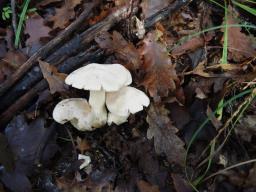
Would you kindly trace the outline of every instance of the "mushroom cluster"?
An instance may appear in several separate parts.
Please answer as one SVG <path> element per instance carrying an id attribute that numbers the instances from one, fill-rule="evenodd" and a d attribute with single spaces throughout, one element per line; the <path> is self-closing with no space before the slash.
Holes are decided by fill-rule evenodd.
<path id="1" fill-rule="evenodd" d="M 83 98 L 72 98 L 63 100 L 56 105 L 53 111 L 53 119 L 59 123 L 63 124 L 69 121 L 74 127 L 81 131 L 91 131 L 104 126 L 107 122 L 109 126 L 113 123 L 119 125 L 127 121 L 130 114 L 134 114 L 142 110 L 144 106 L 146 107 L 149 105 L 150 101 L 145 93 L 133 87 L 127 86 L 132 83 L 132 78 L 130 72 L 123 66 L 119 64 L 102 64 L 92 63 L 78 69 L 69 74 L 65 80 L 65 83 L 75 88 L 80 89 L 87 90 L 90 92 L 89 101 Z"/>

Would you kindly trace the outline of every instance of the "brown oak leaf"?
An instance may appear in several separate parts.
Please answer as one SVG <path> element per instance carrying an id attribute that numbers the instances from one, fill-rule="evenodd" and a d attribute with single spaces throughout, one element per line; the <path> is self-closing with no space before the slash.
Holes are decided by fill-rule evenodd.
<path id="1" fill-rule="evenodd" d="M 115 31 L 114 31 L 112 35 L 110 33 L 106 32 L 102 33 L 95 38 L 95 40 L 102 49 L 105 49 L 115 53 L 117 59 L 129 69 L 134 70 L 138 69 L 141 65 L 140 56 L 137 50 L 133 44 L 126 41 L 121 34 Z"/>
<path id="2" fill-rule="evenodd" d="M 241 28 L 239 27 L 228 27 L 228 49 L 229 53 L 228 55 L 229 59 L 231 59 L 237 62 L 240 62 L 246 59 L 251 57 L 255 57 L 256 51 L 254 47 L 253 48 L 253 43 L 255 43 L 255 41 L 247 35 L 241 32 Z M 237 23 L 234 18 L 230 13 L 227 18 L 227 23 L 228 25 L 237 24 Z M 232 11 L 229 12 L 232 13 Z"/>
<path id="3" fill-rule="evenodd" d="M 164 153 L 170 163 L 176 163 L 182 166 L 184 166 L 185 153 L 186 153 L 184 146 L 184 142 L 175 134 L 178 132 L 178 129 L 172 125 L 172 123 L 168 116 L 168 111 L 162 106 L 151 105 L 151 106 L 148 113 L 147 119 L 148 125 L 149 123 L 149 128 L 147 132 L 147 138 L 150 139 L 154 138 L 154 144 L 156 152 L 156 153 L 160 154 Z"/>
<path id="4" fill-rule="evenodd" d="M 51 95 L 52 94 L 54 94 L 56 92 L 63 92 L 67 90 L 67 87 L 64 81 L 67 75 L 63 73 L 59 73 L 55 67 L 50 65 L 49 63 L 39 60 L 38 59 L 39 65 L 40 67 L 44 77 L 47 81 L 49 85 Z"/>
<path id="5" fill-rule="evenodd" d="M 54 16 L 50 17 L 49 21 L 51 21 L 55 24 L 53 24 L 53 29 L 60 28 L 58 29 L 62 29 L 66 27 L 69 23 L 69 21 L 75 18 L 75 13 L 74 8 L 81 3 L 82 0 L 65 0 L 64 3 L 65 4 L 61 7 L 56 9 L 56 14 Z"/>
<path id="6" fill-rule="evenodd" d="M 27 34 L 29 34 L 29 37 L 26 42 L 26 45 L 39 44 L 41 39 L 44 38 L 49 37 L 49 33 L 51 30 L 52 29 L 44 25 L 44 20 L 41 16 L 37 14 L 34 14 L 26 20 L 26 26 L 24 32 Z"/>
<path id="7" fill-rule="evenodd" d="M 143 45 L 140 49 L 140 53 L 143 59 L 142 69 L 144 70 L 145 76 L 141 84 L 146 88 L 149 93 L 151 97 L 153 97 L 155 101 L 159 101 L 161 97 L 165 97 L 169 95 L 169 91 L 174 92 L 176 89 L 176 85 L 180 83 L 175 69 L 175 65 L 173 65 L 167 51 L 166 47 L 161 43 L 157 41 L 157 32 L 150 32 L 143 41 Z"/>

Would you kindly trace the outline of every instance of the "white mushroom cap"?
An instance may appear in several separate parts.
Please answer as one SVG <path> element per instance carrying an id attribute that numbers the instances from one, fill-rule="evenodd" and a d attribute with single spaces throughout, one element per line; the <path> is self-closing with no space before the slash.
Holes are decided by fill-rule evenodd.
<path id="1" fill-rule="evenodd" d="M 147 107 L 149 105 L 150 101 L 147 95 L 143 92 L 135 88 L 131 87 L 127 86 L 129 87 L 124 87 L 119 90 L 120 91 L 106 93 L 106 105 L 108 109 L 112 114 L 108 117 L 113 119 L 111 120 L 115 123 L 117 123 L 113 120 L 118 117 L 113 117 L 113 115 L 115 115 L 121 117 L 128 117 L 130 113 L 134 114 L 142 110 L 143 110 L 143 106 Z M 110 120 L 108 120 L 109 124 Z M 120 122 L 116 122 L 119 123 L 120 125 Z M 119 120 L 121 119 L 116 119 Z"/>
<path id="2" fill-rule="evenodd" d="M 78 160 L 83 160 L 83 162 L 80 166 L 79 168 L 82 169 L 86 167 L 90 164 L 91 160 L 90 156 L 85 155 L 81 154 L 78 154 Z"/>
<path id="3" fill-rule="evenodd" d="M 91 131 L 93 130 L 92 125 L 93 120 L 95 119 L 94 114 L 91 109 L 91 108 L 86 99 L 78 98 L 69 98 L 71 99 L 67 99 L 63 100 L 56 105 L 53 111 L 53 117 L 56 122 L 63 124 L 69 121 L 70 121 L 72 125 L 76 128 L 81 131 Z"/>
<path id="4" fill-rule="evenodd" d="M 131 84 L 132 80 L 132 78 L 130 72 L 123 65 L 117 64 L 102 64 L 92 63 L 78 69 L 69 74 L 65 80 L 65 83 L 79 89 L 89 90 L 96 91 L 104 90 L 105 91 L 117 91 L 122 87 Z"/>
<path id="5" fill-rule="evenodd" d="M 119 125 L 123 123 L 127 122 L 127 120 L 129 116 L 129 114 L 125 116 L 121 116 L 113 114 L 114 113 L 109 112 L 108 114 L 108 118 L 107 121 L 108 125 L 111 125 L 113 122 L 117 125 Z"/>

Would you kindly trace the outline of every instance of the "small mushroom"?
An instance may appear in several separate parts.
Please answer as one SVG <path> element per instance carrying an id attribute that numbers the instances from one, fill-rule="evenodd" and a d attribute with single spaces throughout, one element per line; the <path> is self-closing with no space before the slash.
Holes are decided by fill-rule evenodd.
<path id="1" fill-rule="evenodd" d="M 142 110 L 143 110 L 143 106 L 147 107 L 149 105 L 150 101 L 147 95 L 143 92 L 135 88 L 127 86 L 122 88 L 118 91 L 114 92 L 110 92 L 106 94 L 106 105 L 110 113 L 109 112 L 108 119 L 108 123 L 109 125 L 113 122 L 118 125 L 119 125 L 127 121 L 128 116 L 129 117 L 130 113 L 134 114 Z"/>
<path id="2" fill-rule="evenodd" d="M 81 154 L 78 154 L 78 160 L 83 160 L 83 162 L 80 166 L 79 169 L 83 169 L 89 165 L 91 161 L 91 160 L 90 156 L 85 155 Z"/>
<path id="3" fill-rule="evenodd" d="M 93 120 L 94 122 L 94 115 L 92 112 L 91 108 L 86 99 L 80 98 L 69 98 L 71 99 L 67 99 L 63 100 L 56 105 L 53 111 L 53 119 L 57 122 L 61 124 L 63 124 L 69 121 L 76 128 L 81 131 L 91 131 L 93 130 L 92 125 Z"/>
<path id="4" fill-rule="evenodd" d="M 93 127 L 100 127 L 106 124 L 107 118 L 107 112 L 105 106 L 105 92 L 117 91 L 124 86 L 131 84 L 132 78 L 130 72 L 123 66 L 119 64 L 102 64 L 92 63 L 78 69 L 69 74 L 65 80 L 66 84 L 67 84 L 79 89 L 89 90 L 90 92 L 89 103 L 91 106 L 96 118 L 95 122 L 93 122 Z"/>

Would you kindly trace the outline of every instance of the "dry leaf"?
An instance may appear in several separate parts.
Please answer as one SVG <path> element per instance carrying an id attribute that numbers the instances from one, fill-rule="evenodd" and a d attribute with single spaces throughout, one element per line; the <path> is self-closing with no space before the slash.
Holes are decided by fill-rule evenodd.
<path id="1" fill-rule="evenodd" d="M 61 8 L 57 8 L 56 10 L 56 14 L 54 16 L 50 17 L 49 21 L 51 21 L 55 24 L 53 24 L 53 29 L 59 28 L 62 29 L 66 27 L 69 23 L 69 21 L 75 18 L 75 13 L 74 8 L 81 3 L 82 0 L 65 0 L 64 3 L 64 4 Z"/>
<path id="2" fill-rule="evenodd" d="M 173 126 L 168 116 L 168 111 L 162 106 L 157 106 L 151 105 L 151 106 L 148 113 L 147 120 L 149 127 L 147 134 L 148 139 L 150 139 L 154 138 L 154 143 L 155 149 L 158 154 L 164 153 L 166 155 L 169 162 L 172 163 L 174 162 L 182 166 L 184 166 L 185 153 L 184 142 L 175 134 L 179 131 L 178 130 L 177 128 Z"/>
<path id="3" fill-rule="evenodd" d="M 168 96 L 169 90 L 173 93 L 176 89 L 176 84 L 179 84 L 179 80 L 176 73 L 175 67 L 172 63 L 165 46 L 156 40 L 157 36 L 156 32 L 154 33 L 152 32 L 147 34 L 147 37 L 143 41 L 143 45 L 140 49 L 140 53 L 143 58 L 143 62 L 142 69 L 146 73 L 144 78 L 141 84 L 146 88 L 149 93 L 151 97 L 153 97 L 155 101 L 159 101 L 161 99 L 158 97 L 164 97 Z"/>
<path id="4" fill-rule="evenodd" d="M 251 38 L 247 35 L 241 32 L 241 28 L 237 27 L 228 27 L 228 50 L 229 52 L 228 56 L 230 60 L 231 59 L 237 62 L 240 62 L 246 59 L 251 57 L 255 57 L 256 52 L 253 46 L 253 39 Z M 237 23 L 231 14 L 229 14 L 227 18 L 227 23 L 228 25 L 237 24 Z M 229 7 L 230 13 L 232 13 L 231 7 Z"/>
<path id="5" fill-rule="evenodd" d="M 140 192 L 160 192 L 159 187 L 155 185 L 153 185 L 143 180 L 139 180 L 138 182 L 137 180 L 137 187 L 138 187 Z"/>
<path id="6" fill-rule="evenodd" d="M 115 53 L 118 60 L 128 68 L 132 70 L 135 70 L 139 68 L 141 64 L 140 57 L 139 53 L 138 52 L 132 43 L 128 43 L 122 36 L 121 34 L 115 31 L 114 31 L 112 35 L 110 33 L 106 32 L 102 33 L 95 38 L 95 40 L 99 45 L 102 49 L 106 49 L 110 51 Z"/>
<path id="7" fill-rule="evenodd" d="M 174 1 L 172 0 L 143 0 L 141 4 L 142 10 L 145 17 L 146 18 L 147 18 L 153 15 L 157 12 L 166 7 L 171 3 Z"/>
<path id="8" fill-rule="evenodd" d="M 37 14 L 34 14 L 26 20 L 26 26 L 24 32 L 27 34 L 29 34 L 29 37 L 26 42 L 26 45 L 38 44 L 40 43 L 40 39 L 44 38 L 49 37 L 49 33 L 51 30 L 50 28 L 44 25 L 44 20 L 41 16 Z"/>
<path id="9" fill-rule="evenodd" d="M 3 58 L 0 62 L 0 83 L 2 82 L 10 76 L 15 70 L 19 68 L 19 66 L 23 64 L 27 59 L 27 56 L 25 55 L 21 52 L 17 50 L 15 51 L 9 51 L 5 54 L 5 58 Z"/>
<path id="10" fill-rule="evenodd" d="M 47 81 L 49 85 L 51 95 L 52 94 L 54 94 L 56 92 L 63 92 L 67 90 L 67 87 L 64 81 L 67 75 L 63 73 L 59 73 L 55 67 L 50 65 L 49 63 L 39 60 L 38 60 L 40 67 L 44 77 Z"/>
<path id="11" fill-rule="evenodd" d="M 193 191 L 188 183 L 187 183 L 185 179 L 183 179 L 180 175 L 176 174 L 171 174 L 173 180 L 174 186 L 176 190 L 176 192 L 191 192 Z"/>
<path id="12" fill-rule="evenodd" d="M 40 2 L 37 4 L 37 7 L 41 7 L 39 6 L 44 7 L 52 3 L 57 3 L 63 1 L 61 0 L 44 0 Z"/>
<path id="13" fill-rule="evenodd" d="M 172 55 L 175 56 L 179 56 L 186 53 L 190 51 L 193 51 L 203 46 L 204 44 L 204 38 L 200 37 L 195 37 L 187 41 L 179 46 L 175 47 L 172 51 Z"/>
<path id="14" fill-rule="evenodd" d="M 250 142 L 251 142 L 252 138 L 252 137 L 256 135 L 256 114 L 252 115 L 248 115 L 240 119 L 240 121 L 238 125 L 236 126 L 235 131 L 238 136 L 245 141 Z"/>

